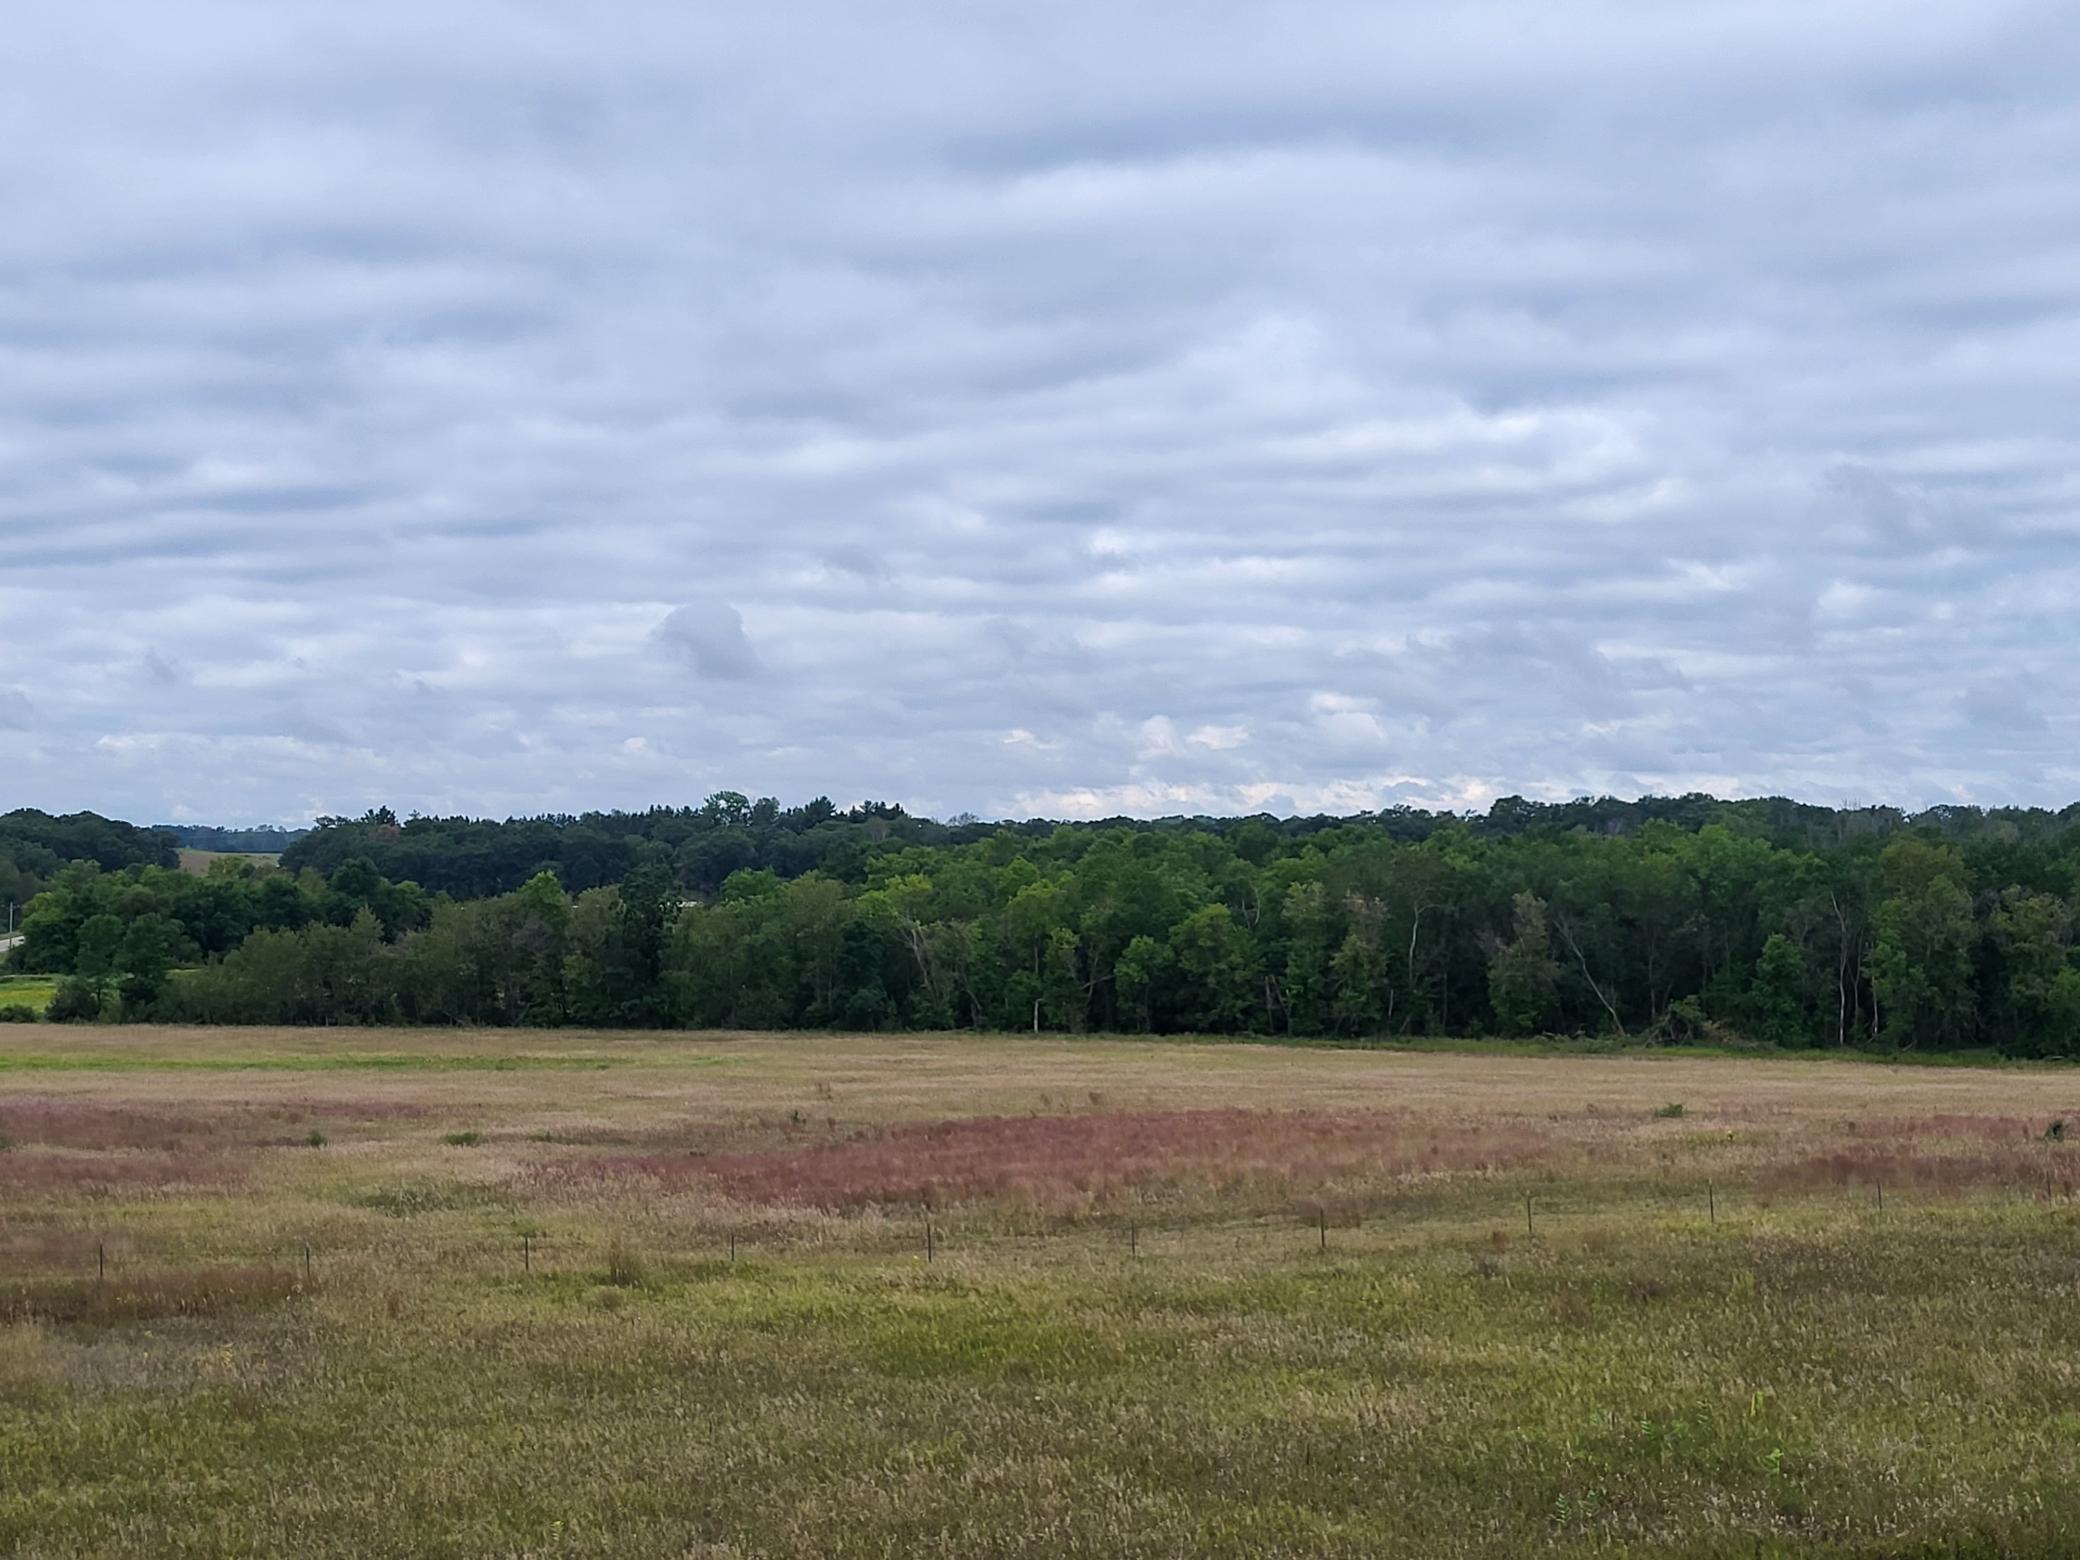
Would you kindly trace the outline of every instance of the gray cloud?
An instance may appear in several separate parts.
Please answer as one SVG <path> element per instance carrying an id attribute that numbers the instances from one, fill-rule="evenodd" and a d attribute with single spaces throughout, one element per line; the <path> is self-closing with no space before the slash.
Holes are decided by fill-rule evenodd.
<path id="1" fill-rule="evenodd" d="M 740 612 L 726 602 L 676 608 L 665 617 L 655 631 L 658 642 L 687 659 L 701 677 L 735 681 L 757 675 L 762 666 L 745 630 Z"/>
<path id="2" fill-rule="evenodd" d="M 1286 7 L 1066 4 L 1038 14 L 812 3 L 769 14 L 639 3 L 613 29 L 477 0 L 330 10 L 83 3 L 9 18 L 0 59 L 0 455 L 0 762 L 21 801 L 232 821 L 393 806 L 501 812 L 686 799 L 720 786 L 1001 814 L 1482 803 L 1503 791 L 1786 790 L 1822 800 L 2067 802 L 2080 794 L 2071 603 L 2080 591 L 2080 190 L 2080 18 L 2050 2 L 1833 7 L 1727 0 L 1650 12 L 1612 0 L 1489 1 L 1416 13 L 1330 0 L 1296 28 Z"/>

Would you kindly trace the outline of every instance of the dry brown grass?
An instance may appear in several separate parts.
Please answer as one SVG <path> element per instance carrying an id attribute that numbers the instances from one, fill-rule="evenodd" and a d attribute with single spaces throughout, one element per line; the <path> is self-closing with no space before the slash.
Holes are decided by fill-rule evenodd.
<path id="1" fill-rule="evenodd" d="M 466 1183 L 485 1192 L 471 1206 L 613 1204 L 629 1195 L 670 1197 L 679 1213 L 988 1203 L 1069 1215 L 1152 1194 L 1209 1212 L 1242 1188 L 1336 1209 L 1350 1197 L 1424 1199 L 1500 1172 L 1647 1184 L 1707 1179 L 1780 1197 L 1886 1179 L 1901 1190 L 2002 1187 L 2073 1196 L 2072 1146 L 2042 1141 L 2049 1122 L 2080 1117 L 2080 1085 L 2069 1071 L 1883 1067 L 1863 1063 L 1680 1056 L 1546 1057 L 1350 1052 L 1039 1038 L 135 1029 L 78 1028 L 53 1055 L 45 1033 L 0 1034 L 0 1208 L 63 1197 L 297 1186 L 357 1206 L 385 1187 Z M 441 1141 L 462 1132 L 482 1135 L 466 1156 Z"/>

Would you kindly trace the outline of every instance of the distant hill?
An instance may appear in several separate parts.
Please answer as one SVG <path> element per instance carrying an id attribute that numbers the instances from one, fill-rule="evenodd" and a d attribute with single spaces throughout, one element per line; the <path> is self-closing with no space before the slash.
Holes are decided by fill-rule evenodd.
<path id="1" fill-rule="evenodd" d="M 37 893 L 70 861 L 92 861 L 108 872 L 136 865 L 171 867 L 177 864 L 176 843 L 170 835 L 84 812 L 59 816 L 31 808 L 0 813 L 0 900 L 24 902 Z"/>

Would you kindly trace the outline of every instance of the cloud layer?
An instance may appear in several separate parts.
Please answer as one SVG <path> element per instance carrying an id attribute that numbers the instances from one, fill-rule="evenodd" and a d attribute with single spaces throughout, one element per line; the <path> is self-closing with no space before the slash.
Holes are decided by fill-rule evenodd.
<path id="1" fill-rule="evenodd" d="M 2080 15 L 2057 3 L 1341 4 L 708 7 L 445 3 L 33 7 L 0 40 L 0 778 L 7 801 L 229 823 L 392 805 L 496 813 L 695 799 L 715 787 L 1009 815 L 1480 804 L 1505 791 L 1786 790 L 1817 801 L 2074 800 L 2080 550 Z"/>

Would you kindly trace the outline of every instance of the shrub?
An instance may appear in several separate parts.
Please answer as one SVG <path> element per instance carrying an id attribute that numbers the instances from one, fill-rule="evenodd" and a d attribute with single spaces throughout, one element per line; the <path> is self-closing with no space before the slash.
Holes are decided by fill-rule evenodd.
<path id="1" fill-rule="evenodd" d="M 54 1022 L 92 1022 L 100 1017 L 103 1004 L 101 996 L 85 982 L 74 979 L 67 979 L 59 984 L 47 1008 L 47 1017 Z"/>
<path id="2" fill-rule="evenodd" d="M 444 1134 L 442 1142 L 450 1146 L 465 1147 L 476 1146 L 482 1142 L 481 1134 L 473 1130 L 467 1130 Z"/>
<path id="3" fill-rule="evenodd" d="M 1680 1102 L 1670 1102 L 1656 1109 L 1654 1113 L 1657 1118 L 1668 1119 L 1682 1118 L 1685 1114 L 1685 1105 Z"/>
<path id="4" fill-rule="evenodd" d="M 303 1141 L 306 1146 L 313 1148 L 323 1148 L 328 1141 L 324 1133 L 313 1128 Z"/>
<path id="5" fill-rule="evenodd" d="M 38 1016 L 34 1008 L 26 1004 L 14 1003 L 0 1006 L 0 1023 L 35 1023 Z"/>

